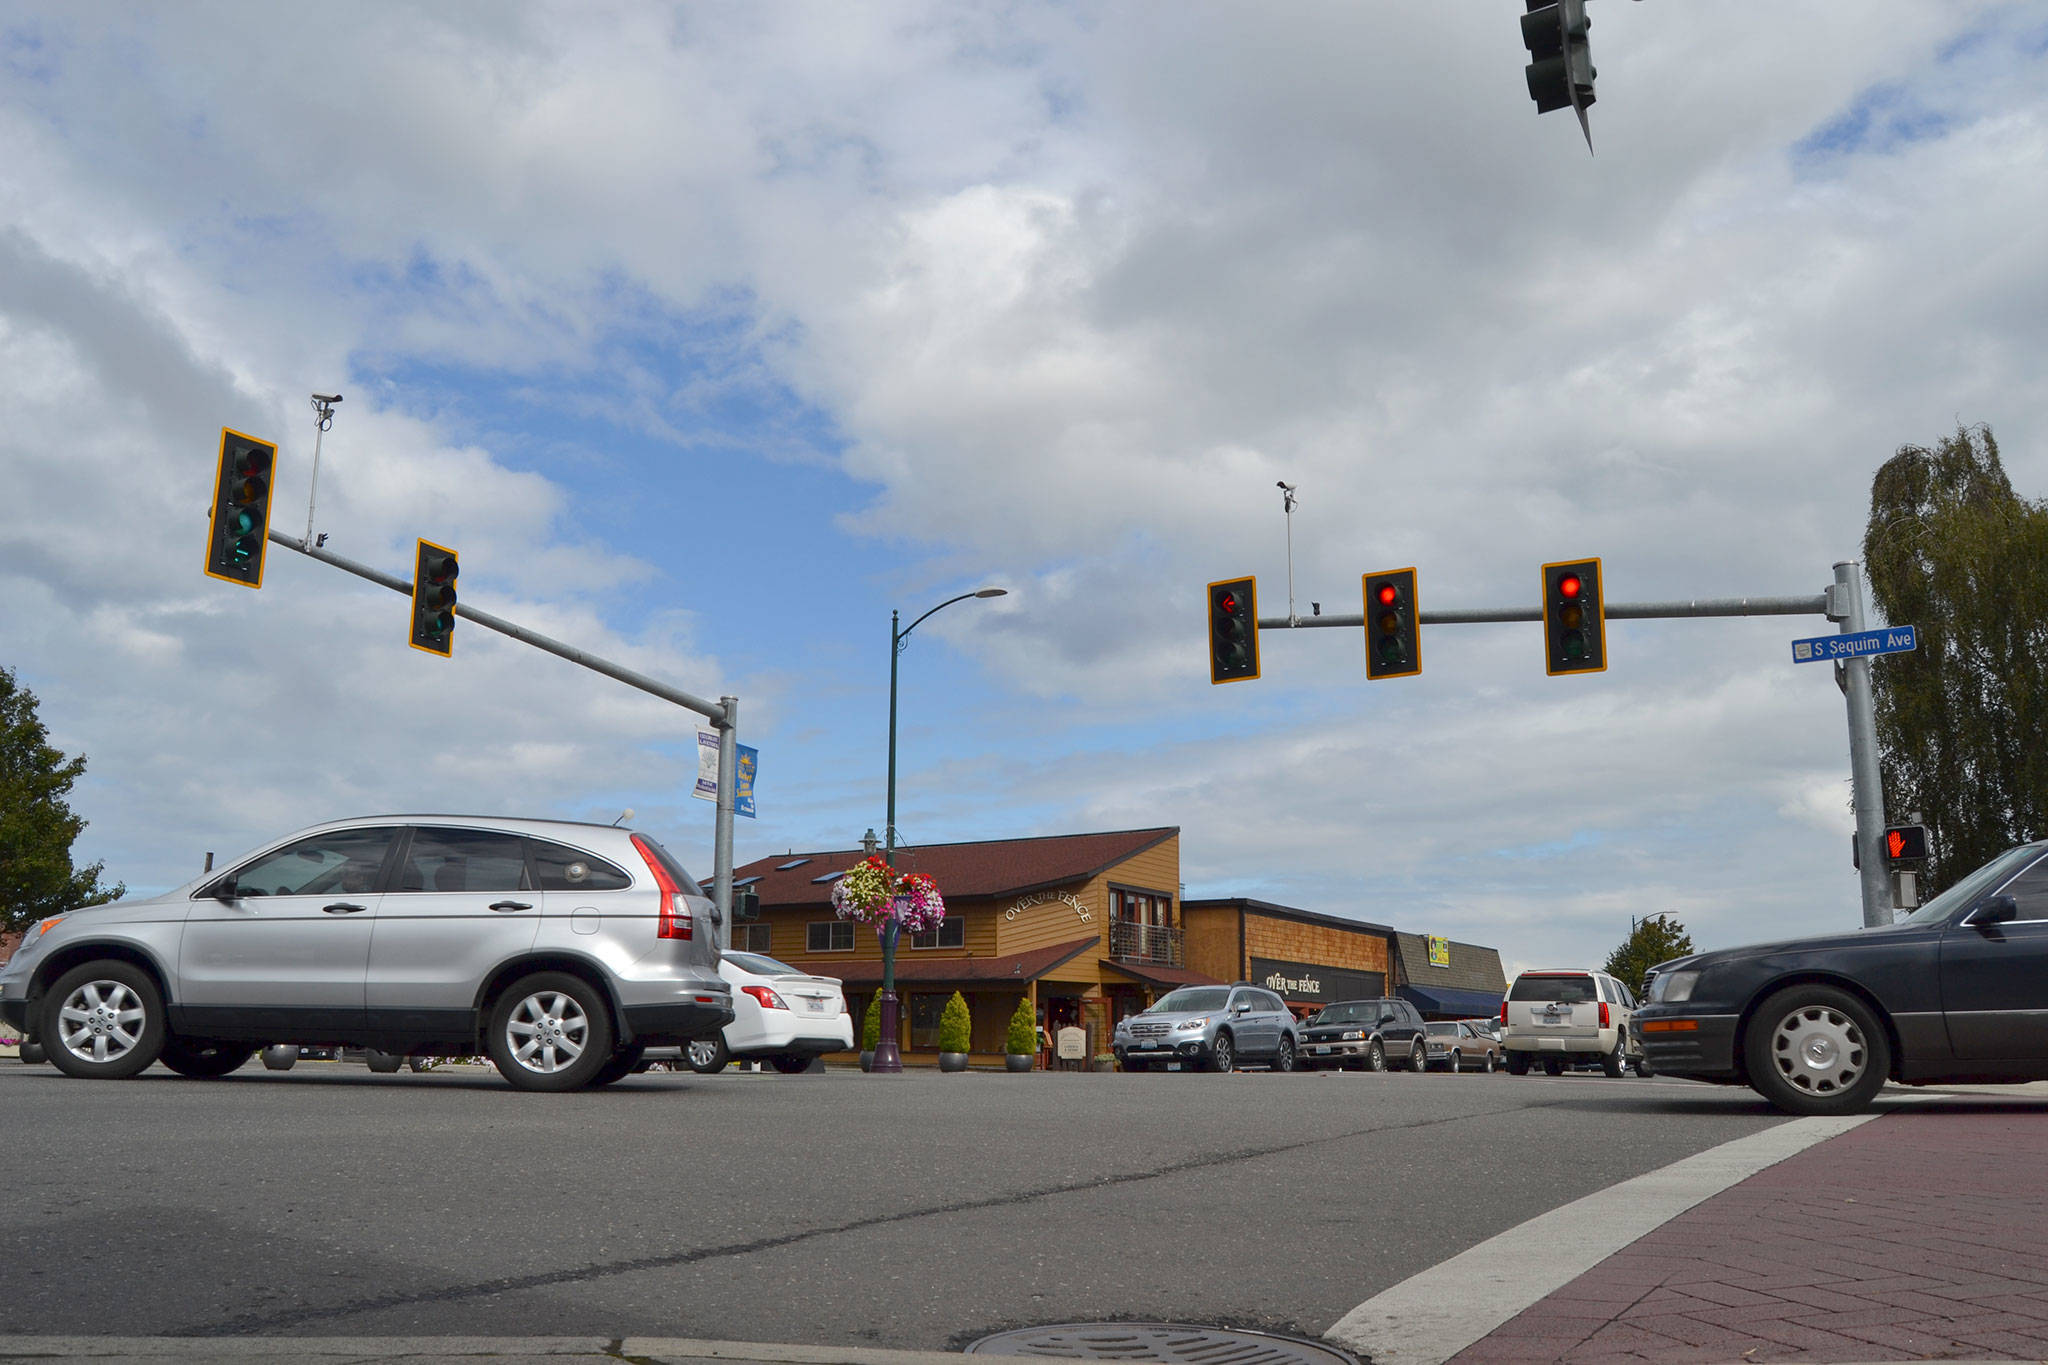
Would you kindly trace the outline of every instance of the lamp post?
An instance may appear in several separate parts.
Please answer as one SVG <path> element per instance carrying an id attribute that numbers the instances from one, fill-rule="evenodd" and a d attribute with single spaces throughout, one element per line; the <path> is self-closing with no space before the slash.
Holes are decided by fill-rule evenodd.
<path id="1" fill-rule="evenodd" d="M 991 598 L 1007 595 L 1007 589 L 990 587 L 949 598 L 923 613 L 906 627 L 899 627 L 900 612 L 892 610 L 886 813 L 884 829 L 884 862 L 893 872 L 896 841 L 896 765 L 898 660 L 914 628 L 939 610 L 969 598 Z M 884 972 L 879 1017 L 879 1035 L 871 1069 L 873 1073 L 901 1073 L 898 1003 L 894 988 L 895 953 L 900 934 L 900 922 L 892 915 L 881 933 Z"/>

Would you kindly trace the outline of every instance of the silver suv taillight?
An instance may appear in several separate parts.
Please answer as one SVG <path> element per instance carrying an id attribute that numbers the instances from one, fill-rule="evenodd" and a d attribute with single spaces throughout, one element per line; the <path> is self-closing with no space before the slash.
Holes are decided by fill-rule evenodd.
<path id="1" fill-rule="evenodd" d="M 692 940 L 693 936 L 693 918 L 683 891 L 668 872 L 656 853 L 640 835 L 633 834 L 631 841 L 644 860 L 659 889 L 658 939 Z"/>

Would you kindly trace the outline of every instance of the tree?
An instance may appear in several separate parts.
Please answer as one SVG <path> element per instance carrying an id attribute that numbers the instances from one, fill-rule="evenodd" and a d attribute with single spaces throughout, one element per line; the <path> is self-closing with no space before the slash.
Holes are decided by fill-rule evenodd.
<path id="1" fill-rule="evenodd" d="M 1624 982 L 1639 999 L 1645 994 L 1644 978 L 1649 969 L 1660 963 L 1695 952 L 1694 944 L 1682 924 L 1667 912 L 1648 916 L 1636 922 L 1628 938 L 1611 953 L 1604 966 L 1605 972 Z"/>
<path id="2" fill-rule="evenodd" d="M 73 867 L 70 847 L 87 823 L 72 812 L 64 799 L 87 765 L 83 756 L 70 759 L 47 743 L 47 732 L 37 717 L 36 696 L 18 685 L 13 672 L 0 666 L 0 932 L 20 930 L 39 918 L 81 906 L 105 903 L 124 894 L 125 886 L 101 887 L 101 862 L 82 869 Z"/>
<path id="3" fill-rule="evenodd" d="M 2048 750 L 2038 740 L 2048 720 L 2048 502 L 2031 502 L 2016 494 L 2004 472 L 1991 429 L 1981 425 L 1959 430 L 1932 449 L 1903 446 L 1876 473 L 1863 552 L 1878 614 L 1888 623 L 1917 627 L 1918 650 L 1888 656 L 1872 665 L 1881 772 L 1890 816 L 1918 810 L 1931 830 L 1925 890 L 1932 895 L 2009 845 L 2048 835 Z"/>

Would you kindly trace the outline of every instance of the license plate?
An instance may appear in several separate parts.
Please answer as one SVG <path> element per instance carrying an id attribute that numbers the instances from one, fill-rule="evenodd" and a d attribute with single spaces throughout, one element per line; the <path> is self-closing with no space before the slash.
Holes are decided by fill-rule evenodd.
<path id="1" fill-rule="evenodd" d="M 1155 1050 L 1162 1045 L 1155 1041 L 1141 1041 L 1136 1046 L 1142 1050 Z"/>
<path id="2" fill-rule="evenodd" d="M 1569 1026 L 1573 1021 L 1569 1013 L 1561 1015 L 1545 1015 L 1538 1020 L 1539 1023 L 1548 1026 Z"/>
<path id="3" fill-rule="evenodd" d="M 828 1001 L 824 998 L 811 998 L 806 1002 L 809 1010 L 813 1013 L 823 1013 L 827 1012 Z"/>
<path id="4" fill-rule="evenodd" d="M 1166 1068 L 1169 1072 L 1177 1071 L 1181 1070 L 1181 1063 L 1177 1062 L 1168 1062 Z"/>
<path id="5" fill-rule="evenodd" d="M 1312 1046 L 1309 1050 L 1312 1054 L 1321 1055 L 1325 1055 L 1332 1051 L 1331 1047 L 1318 1045 Z"/>

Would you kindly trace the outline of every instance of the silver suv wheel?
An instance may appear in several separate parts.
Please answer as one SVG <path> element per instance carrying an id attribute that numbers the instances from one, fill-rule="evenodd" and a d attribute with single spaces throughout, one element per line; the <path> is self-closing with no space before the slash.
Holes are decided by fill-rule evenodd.
<path id="1" fill-rule="evenodd" d="M 67 996 L 58 1009 L 58 1045 L 79 1059 L 100 1064 L 122 1061 L 138 1044 L 146 1013 L 138 995 L 124 982 L 94 979 L 81 984 Z"/>
<path id="2" fill-rule="evenodd" d="M 603 995 L 587 981 L 564 972 L 542 972 L 514 983 L 493 1009 L 487 1039 L 490 1055 L 502 1075 L 516 1087 L 527 1090 L 562 1091 L 579 1089 L 591 1083 L 614 1052 L 614 1033 Z"/>
<path id="3" fill-rule="evenodd" d="M 164 1011 L 157 987 L 145 971 L 126 961 L 105 960 L 81 965 L 58 979 L 42 1002 L 42 1025 L 39 1032 L 50 1062 L 69 1075 L 84 1078 L 123 1078 L 135 1075 L 156 1061 L 166 1043 Z"/>
<path id="4" fill-rule="evenodd" d="M 569 1068 L 581 1057 L 590 1040 L 590 1020 L 578 1002 L 563 991 L 539 991 L 516 1002 L 505 1025 L 515 1060 L 523 1067 L 538 1074 L 551 1075 Z"/>

